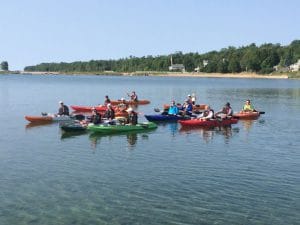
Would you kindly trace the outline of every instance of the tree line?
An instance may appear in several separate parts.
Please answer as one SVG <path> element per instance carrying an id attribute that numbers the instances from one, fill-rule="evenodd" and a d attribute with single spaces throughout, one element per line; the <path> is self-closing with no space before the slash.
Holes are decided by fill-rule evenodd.
<path id="1" fill-rule="evenodd" d="M 43 63 L 33 66 L 28 66 L 24 68 L 25 71 L 64 72 L 103 72 L 107 71 L 122 72 L 151 71 L 156 71 L 160 72 L 169 71 L 170 60 L 171 56 L 174 64 L 184 64 L 186 72 L 194 72 L 196 67 L 198 71 L 203 72 L 212 73 L 216 72 L 221 73 L 229 73 L 252 72 L 266 74 L 270 73 L 274 71 L 274 66 L 278 66 L 283 68 L 287 67 L 296 62 L 300 57 L 300 40 L 295 40 L 286 46 L 282 46 L 279 44 L 273 44 L 269 43 L 258 46 L 254 43 L 247 46 L 237 48 L 231 46 L 227 48 L 224 48 L 219 51 L 213 51 L 202 54 L 196 53 L 191 53 L 183 54 L 182 52 L 178 52 L 168 55 L 136 57 L 132 56 L 116 60 L 93 60 L 86 62 L 79 61 L 70 63 L 63 62 L 59 63 Z"/>

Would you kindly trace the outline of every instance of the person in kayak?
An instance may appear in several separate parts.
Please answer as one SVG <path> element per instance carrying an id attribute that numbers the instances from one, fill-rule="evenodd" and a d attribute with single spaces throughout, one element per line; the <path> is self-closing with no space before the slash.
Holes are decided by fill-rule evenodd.
<path id="1" fill-rule="evenodd" d="M 126 105 L 126 100 L 123 98 L 119 99 L 122 101 L 117 105 L 118 110 L 121 111 L 125 111 L 128 107 L 127 103 Z"/>
<path id="2" fill-rule="evenodd" d="M 96 125 L 101 123 L 101 116 L 95 108 L 92 108 L 92 115 L 90 119 L 90 122 Z"/>
<path id="3" fill-rule="evenodd" d="M 192 115 L 193 107 L 192 103 L 190 102 L 192 101 L 186 100 L 184 104 L 183 103 L 182 114 L 185 115 L 190 115 L 188 116 Z"/>
<path id="4" fill-rule="evenodd" d="M 245 112 L 256 112 L 256 111 L 251 103 L 252 102 L 248 99 L 247 101 L 246 99 L 245 105 L 243 107 L 242 111 Z"/>
<path id="5" fill-rule="evenodd" d="M 192 93 L 191 98 L 192 104 L 195 105 L 196 103 L 196 94 L 194 93 Z"/>
<path id="6" fill-rule="evenodd" d="M 106 95 L 105 98 L 104 105 L 110 104 L 111 102 L 111 100 L 110 100 L 108 95 Z"/>
<path id="7" fill-rule="evenodd" d="M 138 97 L 136 93 L 135 94 L 135 90 L 134 92 L 133 90 L 131 94 L 127 94 L 130 98 L 131 101 L 137 102 L 138 101 Z"/>
<path id="8" fill-rule="evenodd" d="M 222 109 L 223 110 L 221 110 L 215 114 L 215 117 L 220 118 L 222 119 L 231 117 L 233 113 L 233 111 L 231 107 L 229 102 L 227 102 Z"/>
<path id="9" fill-rule="evenodd" d="M 138 122 L 138 116 L 137 112 L 135 112 L 131 107 L 126 110 L 128 113 L 128 124 L 132 125 L 136 125 Z"/>
<path id="10" fill-rule="evenodd" d="M 209 120 L 214 118 L 214 110 L 209 107 L 211 106 L 207 105 L 206 104 L 205 111 L 196 118 L 198 119 L 205 120 Z"/>
<path id="11" fill-rule="evenodd" d="M 175 101 L 172 101 L 170 106 L 168 110 L 168 115 L 175 115 L 179 114 L 179 110 L 175 103 Z"/>
<path id="12" fill-rule="evenodd" d="M 113 120 L 115 117 L 115 113 L 114 109 L 113 109 L 111 104 L 109 104 L 111 103 L 107 104 L 107 109 L 104 114 L 104 118 L 108 119 L 109 120 Z"/>
<path id="13" fill-rule="evenodd" d="M 60 106 L 58 112 L 58 114 L 56 115 L 61 116 L 65 115 L 69 116 L 69 109 L 67 105 L 64 105 L 63 101 L 59 101 Z"/>

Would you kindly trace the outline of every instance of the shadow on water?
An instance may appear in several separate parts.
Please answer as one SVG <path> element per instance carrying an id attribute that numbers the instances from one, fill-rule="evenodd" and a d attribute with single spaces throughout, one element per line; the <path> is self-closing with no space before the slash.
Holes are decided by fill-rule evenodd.
<path id="1" fill-rule="evenodd" d="M 202 139 L 207 143 L 211 142 L 214 138 L 216 135 L 220 135 L 224 137 L 224 138 L 226 145 L 233 136 L 234 134 L 239 132 L 239 128 L 237 127 L 232 128 L 232 126 L 225 126 L 223 127 L 181 127 L 179 131 L 181 133 L 179 134 L 184 134 L 188 135 L 193 134 L 199 134 Z"/>

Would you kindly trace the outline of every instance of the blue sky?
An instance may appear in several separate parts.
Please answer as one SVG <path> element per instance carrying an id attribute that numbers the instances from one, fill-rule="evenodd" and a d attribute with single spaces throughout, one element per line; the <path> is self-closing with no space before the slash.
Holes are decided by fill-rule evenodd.
<path id="1" fill-rule="evenodd" d="M 11 0 L 7 1 L 1 0 L 0 27 L 0 61 L 8 61 L 11 70 L 21 70 L 26 66 L 46 62 L 61 62 L 88 61 L 94 59 L 117 59 L 131 56 L 164 55 L 179 51 L 184 53 L 193 52 L 204 53 L 213 50 L 219 50 L 224 47 L 233 46 L 238 47 L 255 43 L 259 45 L 265 43 L 279 43 L 284 46 L 296 39 L 300 39 L 299 18 L 300 1 L 296 0 L 205 0 L 87 0 L 83 1 L 75 0 L 29 0 L 23 1 Z"/>

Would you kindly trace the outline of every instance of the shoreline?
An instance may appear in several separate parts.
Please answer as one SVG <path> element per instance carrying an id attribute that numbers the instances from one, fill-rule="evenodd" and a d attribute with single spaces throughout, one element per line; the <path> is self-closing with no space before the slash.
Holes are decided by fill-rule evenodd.
<path id="1" fill-rule="evenodd" d="M 7 74 L 33 75 L 83 75 L 110 76 L 149 76 L 172 77 L 186 77 L 209 78 L 245 78 L 250 79 L 248 78 L 259 79 L 289 79 L 289 75 L 287 74 L 267 74 L 245 73 L 229 73 L 225 74 L 219 73 L 207 73 L 185 72 L 167 72 L 145 71 L 140 71 L 129 73 L 108 72 L 93 72 L 95 73 L 89 72 L 77 72 L 71 73 L 49 72 L 40 71 L 36 72 L 31 72 L 21 71 L 18 73 L 13 72 L 15 71 L 8 71 Z"/>

